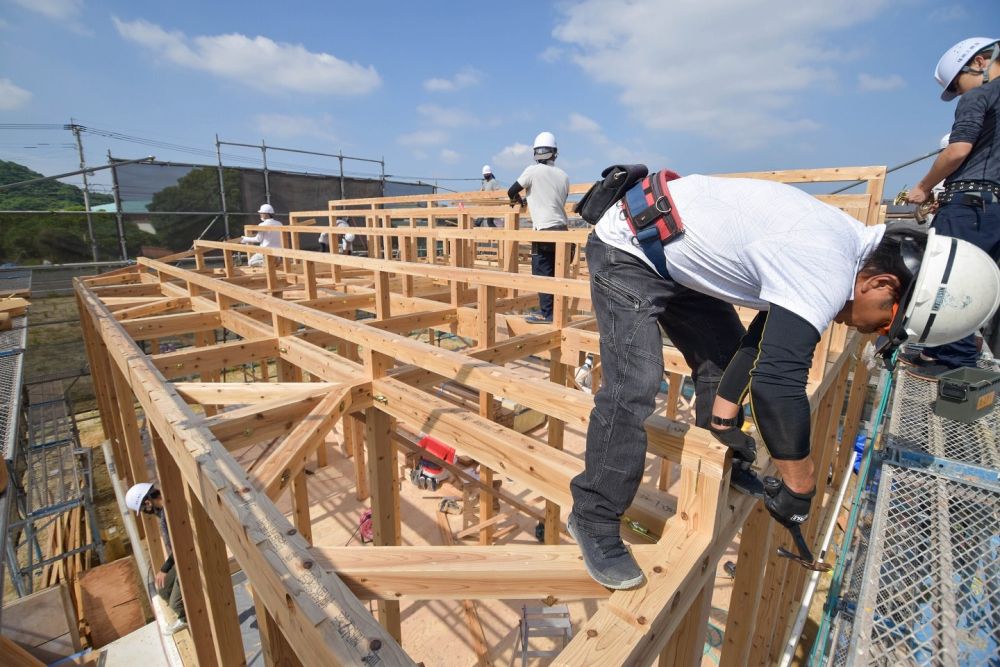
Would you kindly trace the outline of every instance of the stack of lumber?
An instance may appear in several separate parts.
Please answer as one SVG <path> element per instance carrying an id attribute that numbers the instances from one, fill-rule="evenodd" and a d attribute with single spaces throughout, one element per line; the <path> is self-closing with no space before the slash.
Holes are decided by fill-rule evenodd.
<path id="1" fill-rule="evenodd" d="M 88 635 L 84 617 L 80 591 L 80 577 L 83 571 L 91 567 L 93 551 L 89 549 L 83 552 L 69 553 L 89 543 L 91 534 L 88 513 L 81 507 L 76 507 L 57 516 L 43 547 L 43 555 L 45 559 L 54 558 L 64 554 L 70 554 L 42 568 L 41 576 L 37 586 L 41 588 L 53 586 L 63 582 L 67 584 L 76 614 L 76 618 L 80 620 L 80 633 L 83 637 Z"/>
<path id="2" fill-rule="evenodd" d="M 12 320 L 25 314 L 30 303 L 26 299 L 18 297 L 12 297 L 8 298 L 0 298 L 0 331 L 9 330 L 12 326 Z"/>

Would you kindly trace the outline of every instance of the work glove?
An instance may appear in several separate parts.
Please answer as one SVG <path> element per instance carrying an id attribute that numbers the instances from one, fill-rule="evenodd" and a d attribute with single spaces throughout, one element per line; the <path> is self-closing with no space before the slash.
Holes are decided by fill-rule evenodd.
<path id="1" fill-rule="evenodd" d="M 525 200 L 519 195 L 510 198 L 510 203 L 509 201 L 511 207 L 517 206 L 521 206 L 523 207 L 527 205 Z"/>
<path id="2" fill-rule="evenodd" d="M 713 436 L 721 443 L 733 450 L 733 465 L 741 470 L 748 471 L 756 458 L 756 445 L 754 439 L 737 427 L 718 429 L 711 427 L 709 429 Z"/>
<path id="3" fill-rule="evenodd" d="M 765 506 L 768 511 L 778 523 L 790 530 L 797 530 L 800 525 L 808 520 L 811 503 L 816 491 L 815 487 L 806 494 L 797 493 L 790 490 L 782 480 L 770 476 L 764 478 Z"/>

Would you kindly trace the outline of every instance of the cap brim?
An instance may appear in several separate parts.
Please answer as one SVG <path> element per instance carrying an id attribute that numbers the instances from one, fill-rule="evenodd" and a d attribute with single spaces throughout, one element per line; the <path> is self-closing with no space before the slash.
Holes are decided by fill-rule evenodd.
<path id="1" fill-rule="evenodd" d="M 940 99 L 946 102 L 950 101 L 954 99 L 959 96 L 957 94 L 953 93 L 946 89 L 941 94 Z"/>

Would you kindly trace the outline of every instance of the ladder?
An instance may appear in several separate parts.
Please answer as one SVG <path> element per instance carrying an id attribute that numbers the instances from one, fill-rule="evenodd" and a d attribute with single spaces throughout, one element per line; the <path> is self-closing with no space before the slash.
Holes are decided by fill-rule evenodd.
<path id="1" fill-rule="evenodd" d="M 527 667 L 529 658 L 542 657 L 556 657 L 572 638 L 573 634 L 568 607 L 563 604 L 546 607 L 538 607 L 522 605 L 522 612 L 519 624 L 518 644 L 515 648 L 515 659 L 519 652 L 521 659 L 521 667 Z M 529 641 L 534 637 L 555 637 L 560 645 L 550 650 L 531 650 Z"/>

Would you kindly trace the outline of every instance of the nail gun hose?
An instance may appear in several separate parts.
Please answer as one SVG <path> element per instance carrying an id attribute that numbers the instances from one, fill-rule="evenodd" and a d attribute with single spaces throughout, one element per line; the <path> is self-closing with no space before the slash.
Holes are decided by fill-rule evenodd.
<path id="1" fill-rule="evenodd" d="M 825 653 L 831 627 L 832 618 L 838 603 L 845 570 L 845 566 L 861 508 L 861 500 L 870 482 L 871 464 L 874 452 L 874 444 L 877 440 L 879 430 L 882 423 L 894 380 L 894 375 L 890 372 L 880 399 L 879 407 L 872 425 L 871 433 L 865 447 L 859 474 L 857 487 L 854 496 L 844 539 L 832 578 L 827 600 L 824 606 L 823 618 L 810 654 L 808 663 L 809 667 L 820 664 Z M 898 350 L 893 355 L 890 366 L 894 368 Z"/>

